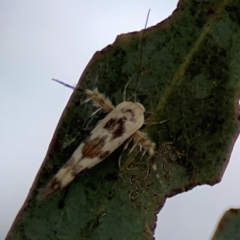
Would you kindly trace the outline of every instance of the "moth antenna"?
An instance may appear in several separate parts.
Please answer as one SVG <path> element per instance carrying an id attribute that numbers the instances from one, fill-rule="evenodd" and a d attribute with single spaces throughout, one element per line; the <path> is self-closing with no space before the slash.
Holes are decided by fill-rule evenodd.
<path id="1" fill-rule="evenodd" d="M 51 79 L 51 80 L 56 82 L 64 86 L 72 89 L 75 90 L 82 92 L 88 95 L 89 95 L 88 90 L 83 89 L 78 87 L 77 88 L 66 83 L 57 79 Z"/>
<path id="2" fill-rule="evenodd" d="M 135 87 L 135 103 L 136 101 L 138 81 L 139 76 L 142 62 L 143 46 L 143 40 L 144 36 L 148 21 L 150 13 L 151 8 L 150 10 L 149 8 L 148 12 L 144 28 L 141 39 L 141 42 L 140 55 L 139 68 L 138 69 L 136 82 Z"/>
<path id="3" fill-rule="evenodd" d="M 75 89 L 75 87 L 61 81 L 56 79 L 51 79 L 51 80 L 63 85 L 66 87 L 73 89 Z"/>
<path id="4" fill-rule="evenodd" d="M 86 103 L 91 100 L 93 101 L 94 106 L 102 108 L 105 112 L 109 112 L 113 110 L 115 108 L 114 106 L 108 98 L 103 94 L 99 93 L 98 89 L 96 88 L 92 91 L 90 90 L 77 87 L 72 86 L 68 84 L 56 79 L 52 79 L 52 80 L 61 84 L 65 86 L 66 87 L 71 88 L 71 89 L 79 91 L 91 97 L 89 98 L 81 104 Z M 96 112 L 93 114 L 94 115 Z"/>

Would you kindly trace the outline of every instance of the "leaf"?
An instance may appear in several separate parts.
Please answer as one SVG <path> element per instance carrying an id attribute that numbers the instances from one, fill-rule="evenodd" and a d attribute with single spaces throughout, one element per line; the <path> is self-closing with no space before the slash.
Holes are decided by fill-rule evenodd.
<path id="1" fill-rule="evenodd" d="M 92 105 L 79 105 L 86 97 L 77 91 L 73 93 L 62 115 L 43 164 L 36 178 L 30 193 L 7 236 L 6 240 L 19 239 L 104 239 L 153 239 L 157 219 L 156 215 L 164 204 L 166 198 L 202 184 L 214 185 L 220 181 L 228 163 L 230 154 L 239 132 L 238 114 L 239 110 L 238 100 L 240 72 L 240 27 L 240 1 L 216 0 L 203 1 L 195 0 L 184 0 L 179 2 L 177 10 L 168 19 L 146 30 L 143 42 L 142 62 L 140 70 L 137 94 L 138 101 L 142 103 L 150 114 L 146 121 L 150 123 L 165 121 L 164 123 L 147 126 L 142 128 L 157 145 L 155 157 L 149 160 L 134 152 L 129 155 L 125 152 L 122 157 L 121 168 L 117 166 L 122 147 L 115 151 L 105 160 L 94 168 L 87 171 L 76 179 L 66 189 L 44 201 L 37 201 L 36 197 L 39 189 L 45 185 L 71 155 L 78 145 L 87 137 L 88 133 L 84 128 L 92 128 L 105 114 L 98 114 L 90 122 L 87 118 L 94 110 Z M 93 56 L 82 75 L 78 85 L 84 88 L 92 89 L 97 86 L 99 90 L 107 95 L 115 105 L 121 101 L 126 83 L 130 81 L 126 94 L 130 101 L 134 101 L 134 91 L 141 53 L 142 31 L 119 35 L 115 42 Z"/>
<path id="2" fill-rule="evenodd" d="M 239 209 L 228 209 L 230 210 L 226 211 L 219 222 L 213 237 L 212 240 L 221 240 L 236 239 L 240 239 L 240 213 Z"/>

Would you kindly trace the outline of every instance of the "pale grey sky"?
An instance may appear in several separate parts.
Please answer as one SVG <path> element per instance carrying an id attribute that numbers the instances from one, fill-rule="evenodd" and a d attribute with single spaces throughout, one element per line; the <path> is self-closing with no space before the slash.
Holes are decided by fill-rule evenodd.
<path id="1" fill-rule="evenodd" d="M 65 81 L 71 84 L 76 84 L 82 72 L 94 53 L 114 41 L 118 34 L 143 29 L 148 9 L 151 8 L 151 12 L 148 26 L 154 25 L 169 16 L 176 7 L 177 0 L 146 0 L 142 1 L 132 0 L 113 1 L 107 0 L 77 1 L 37 0 L 27 1 L 8 0 L 0 2 L 0 110 L 1 114 L 0 127 L 0 159 L 1 163 L 0 174 L 0 239 L 4 239 L 16 215 L 23 203 L 44 157 L 56 126 L 63 110 L 71 94 L 71 90 L 60 86 L 49 80 L 54 77 Z M 158 225 L 156 231 L 156 239 L 171 239 L 196 240 L 209 239 L 214 229 L 216 223 L 223 211 L 232 206 L 239 207 L 240 192 L 238 188 L 240 180 L 240 164 L 238 160 L 240 141 L 235 147 L 231 160 L 221 183 L 213 187 L 203 186 L 195 188 L 191 191 L 168 199 L 163 209 L 158 216 Z"/>

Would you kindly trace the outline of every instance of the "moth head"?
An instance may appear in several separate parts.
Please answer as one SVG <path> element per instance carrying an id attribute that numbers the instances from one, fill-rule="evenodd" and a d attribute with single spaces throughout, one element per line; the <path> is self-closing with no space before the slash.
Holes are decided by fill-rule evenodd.
<path id="1" fill-rule="evenodd" d="M 145 109 L 143 105 L 138 102 L 134 103 L 144 112 L 145 112 Z"/>

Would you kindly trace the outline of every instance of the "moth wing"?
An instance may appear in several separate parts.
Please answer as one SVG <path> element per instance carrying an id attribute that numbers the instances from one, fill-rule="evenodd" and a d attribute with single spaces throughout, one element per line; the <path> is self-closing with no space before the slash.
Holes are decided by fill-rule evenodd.
<path id="1" fill-rule="evenodd" d="M 81 151 L 82 157 L 74 167 L 75 168 L 74 173 L 77 173 L 87 168 L 91 168 L 103 160 L 121 145 L 129 138 L 143 125 L 144 119 L 144 108 L 139 104 L 134 103 L 130 102 L 123 102 L 115 108 L 102 120 L 97 125 L 92 131 L 89 136 L 84 142 L 83 146 L 79 152 Z M 72 156 L 76 156 L 77 149 Z"/>
<path id="2" fill-rule="evenodd" d="M 79 158 L 81 159 L 82 155 L 81 153 L 84 145 L 82 142 L 70 158 L 57 173 L 44 188 L 40 189 L 38 196 L 39 201 L 40 200 L 45 198 L 51 195 L 59 190 L 63 188 L 67 185 L 73 180 L 75 176 L 72 172 L 74 168 L 78 162 Z"/>
<path id="3" fill-rule="evenodd" d="M 103 160 L 111 153 L 117 148 L 121 145 L 139 129 L 143 125 L 144 119 L 144 109 L 142 105 L 130 102 L 123 102 L 115 108 L 100 122 L 97 125 L 92 131 L 87 139 L 84 140 L 74 152 L 71 157 L 58 172 L 54 177 L 47 185 L 44 189 L 40 190 L 38 198 L 42 199 L 50 195 L 63 188 L 71 182 L 77 174 L 87 168 L 91 168 Z"/>
<path id="4" fill-rule="evenodd" d="M 96 126 L 95 132 L 99 134 L 98 130 L 101 131 L 108 130 L 108 137 L 103 148 L 103 152 L 108 152 L 106 151 L 112 152 L 121 145 L 129 138 L 139 129 L 141 128 L 144 122 L 144 111 L 138 104 L 130 102 L 123 102 L 116 106 L 116 107 L 113 111 L 104 118 L 98 126 Z"/>

